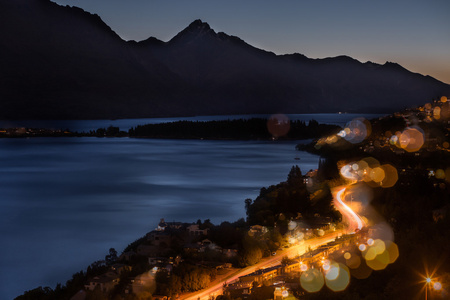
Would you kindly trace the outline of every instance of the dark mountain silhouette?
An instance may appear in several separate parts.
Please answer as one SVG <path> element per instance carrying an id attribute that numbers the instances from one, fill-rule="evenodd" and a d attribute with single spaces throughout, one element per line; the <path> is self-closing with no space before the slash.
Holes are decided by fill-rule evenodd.
<path id="1" fill-rule="evenodd" d="M 237 37 L 215 32 L 207 23 L 196 20 L 167 43 L 152 37 L 140 42 L 123 40 L 97 16 L 75 7 L 63 7 L 47 0 L 0 0 L 0 119 L 83 118 L 121 118 L 218 114 L 335 112 L 339 111 L 356 112 L 395 111 L 407 106 L 413 106 L 450 92 L 450 86 L 431 77 L 413 73 L 394 63 L 381 65 L 369 62 L 363 63 L 346 56 L 322 59 L 311 59 L 299 54 L 277 56 L 273 53 L 252 47 Z"/>

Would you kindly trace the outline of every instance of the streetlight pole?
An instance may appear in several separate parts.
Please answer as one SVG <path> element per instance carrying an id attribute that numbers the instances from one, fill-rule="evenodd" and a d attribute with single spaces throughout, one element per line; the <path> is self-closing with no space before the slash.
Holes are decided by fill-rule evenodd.
<path id="1" fill-rule="evenodd" d="M 426 280 L 426 285 L 425 296 L 425 300 L 427 300 L 427 296 L 428 286 L 429 286 L 431 282 L 431 278 L 427 277 Z"/>

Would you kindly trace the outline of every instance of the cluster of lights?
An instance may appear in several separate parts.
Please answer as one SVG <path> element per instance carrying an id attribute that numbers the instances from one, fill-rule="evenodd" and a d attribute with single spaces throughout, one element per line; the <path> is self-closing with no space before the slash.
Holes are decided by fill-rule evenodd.
<path id="1" fill-rule="evenodd" d="M 386 188 L 394 186 L 398 179 L 398 173 L 396 168 L 389 164 L 380 165 L 377 159 L 371 157 L 367 157 L 357 162 L 353 162 L 346 164 L 340 168 L 340 174 L 345 178 L 354 181 L 363 181 L 374 187 L 380 186 Z"/>
<path id="2" fill-rule="evenodd" d="M 369 121 L 364 118 L 357 118 L 347 123 L 343 130 L 342 130 L 336 135 L 342 138 L 351 143 L 356 144 L 361 142 L 368 137 L 371 133 L 371 125 Z"/>
<path id="3" fill-rule="evenodd" d="M 343 139 L 353 144 L 356 144 L 361 142 L 371 135 L 372 130 L 370 122 L 364 118 L 356 118 L 346 124 L 346 126 L 340 132 L 335 135 L 332 135 L 318 140 L 314 148 L 320 149 L 323 145 L 327 144 L 329 145 L 334 144 Z"/>
<path id="4" fill-rule="evenodd" d="M 327 259 L 322 259 L 322 267 L 323 271 L 314 268 L 308 269 L 306 265 L 302 264 L 301 265 L 302 274 L 300 278 L 300 282 L 303 289 L 311 293 L 320 291 L 325 285 L 331 290 L 336 292 L 345 290 L 350 282 L 350 273 L 348 268 L 344 265 Z"/>
<path id="5" fill-rule="evenodd" d="M 442 283 L 428 276 L 426 276 L 424 281 L 425 283 L 425 299 L 427 299 L 428 294 L 428 290 L 431 286 L 432 287 L 434 291 L 438 292 L 442 291 Z"/>
<path id="6" fill-rule="evenodd" d="M 394 242 L 390 241 L 384 241 L 380 239 L 373 239 L 369 238 L 367 241 L 367 245 L 365 244 L 360 244 L 359 249 L 361 252 L 361 256 L 364 258 L 367 265 L 369 267 L 373 270 L 381 270 L 386 269 L 387 265 L 391 264 L 395 262 L 399 255 L 398 247 Z"/>
<path id="7" fill-rule="evenodd" d="M 445 180 L 450 181 L 450 168 L 445 169 L 447 170 L 442 169 L 432 170 L 430 170 L 428 174 L 430 178 L 434 176 L 437 179 L 441 179 Z"/>
<path id="8" fill-rule="evenodd" d="M 390 144 L 399 148 L 403 149 L 408 152 L 415 152 L 419 151 L 424 144 L 425 139 L 425 135 L 423 131 L 420 127 L 416 126 L 412 126 L 407 128 L 402 132 L 398 131 L 393 135 L 389 139 Z"/>
<path id="9" fill-rule="evenodd" d="M 437 106 L 433 107 L 430 103 L 425 104 L 423 108 L 427 113 L 428 114 L 426 118 L 425 119 L 426 122 L 431 122 L 433 119 L 438 120 L 445 119 L 449 119 L 450 115 L 450 104 L 446 96 L 441 96 L 440 101 L 441 106 Z"/>

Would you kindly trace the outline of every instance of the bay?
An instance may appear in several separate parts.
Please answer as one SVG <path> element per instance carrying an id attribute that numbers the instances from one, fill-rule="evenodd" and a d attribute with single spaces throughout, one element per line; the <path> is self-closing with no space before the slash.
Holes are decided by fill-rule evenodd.
<path id="1" fill-rule="evenodd" d="M 81 137 L 72 138 L 0 139 L 0 235 L 3 243 L 0 249 L 0 299 L 11 299 L 27 290 L 42 286 L 54 287 L 59 282 L 65 283 L 72 274 L 85 268 L 95 260 L 103 259 L 112 246 L 120 253 L 126 245 L 155 228 L 161 217 L 171 221 L 194 222 L 198 219 L 210 219 L 215 225 L 225 221 L 234 221 L 245 216 L 244 202 L 246 198 L 255 198 L 262 188 L 285 180 L 292 165 L 299 164 L 303 172 L 317 168 L 319 157 L 295 150 L 296 141 L 280 142 L 175 140 L 156 140 L 146 139 Z"/>

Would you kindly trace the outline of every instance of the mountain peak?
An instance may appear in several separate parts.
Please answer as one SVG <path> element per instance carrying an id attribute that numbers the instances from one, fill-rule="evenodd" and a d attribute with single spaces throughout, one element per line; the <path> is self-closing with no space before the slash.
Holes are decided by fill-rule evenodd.
<path id="1" fill-rule="evenodd" d="M 201 21 L 203 20 L 198 19 L 194 21 L 187 27 L 187 29 L 199 31 L 209 31 L 211 28 L 208 23 L 204 22 Z"/>
<path id="2" fill-rule="evenodd" d="M 194 21 L 187 27 L 175 36 L 170 42 L 171 43 L 189 40 L 196 38 L 208 36 L 216 36 L 216 34 L 214 30 L 210 27 L 208 23 L 204 22 L 203 22 L 199 19 L 198 19 Z"/>

